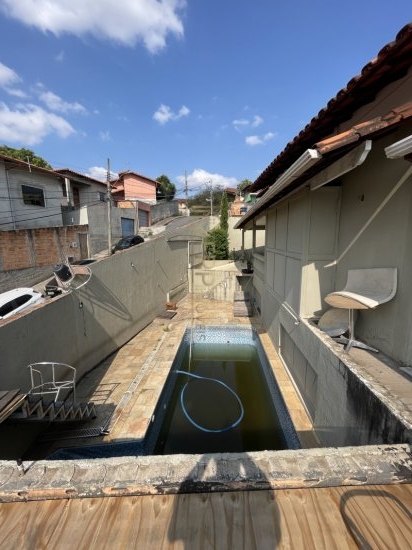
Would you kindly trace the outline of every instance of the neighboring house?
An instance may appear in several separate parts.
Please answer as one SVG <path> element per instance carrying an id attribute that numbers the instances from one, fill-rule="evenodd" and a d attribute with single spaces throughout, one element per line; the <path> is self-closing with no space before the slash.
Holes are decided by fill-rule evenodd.
<path id="1" fill-rule="evenodd" d="M 234 199 L 230 204 L 230 211 L 229 209 L 230 216 L 239 216 L 243 215 L 246 211 L 246 209 L 244 209 L 244 199 L 240 195 L 236 195 Z"/>
<path id="2" fill-rule="evenodd" d="M 2 198 L 0 202 L 0 230 L 32 229 L 42 227 L 63 226 L 62 206 L 65 202 L 64 191 L 64 178 L 52 170 L 40 168 L 23 161 L 0 155 L 0 190 Z"/>
<path id="3" fill-rule="evenodd" d="M 244 199 L 244 203 L 247 210 L 246 211 L 252 207 L 256 202 L 257 201 L 260 194 L 257 192 L 253 192 L 250 185 L 243 190 Z"/>
<path id="4" fill-rule="evenodd" d="M 230 214 L 232 216 L 240 216 L 246 213 L 256 201 L 258 194 L 257 192 L 251 192 L 251 185 L 248 186 L 237 192 L 234 201 L 231 205 Z"/>
<path id="5" fill-rule="evenodd" d="M 156 204 L 156 188 L 160 185 L 157 181 L 132 171 L 124 171 L 119 174 L 118 180 L 112 183 L 112 195 L 116 206 L 124 208 L 134 208 L 138 215 L 139 227 L 147 227 L 151 225 L 150 206 Z"/>
<path id="6" fill-rule="evenodd" d="M 106 183 L 66 168 L 55 170 L 55 173 L 63 177 L 63 223 L 67 226 L 75 224 L 88 226 L 88 233 L 81 235 L 81 246 L 88 251 L 88 255 L 91 256 L 108 248 L 108 213 L 107 200 L 108 192 Z M 119 212 L 111 212 L 111 227 L 113 239 L 121 237 Z"/>
<path id="7" fill-rule="evenodd" d="M 88 231 L 87 220 L 74 219 L 73 214 L 68 222 L 65 218 L 65 212 L 68 207 L 70 194 L 63 174 L 55 171 L 35 166 L 23 161 L 0 155 L 0 183 L 2 200 L 0 202 L 0 261 L 1 271 L 5 273 L 21 272 L 28 269 L 32 270 L 33 281 L 37 272 L 47 268 L 65 257 L 80 259 L 89 255 Z"/>
<path id="8" fill-rule="evenodd" d="M 178 205 L 178 211 L 179 215 L 185 216 L 189 216 L 190 214 L 190 212 L 187 203 L 187 199 L 178 198 L 180 199 L 176 199 L 176 201 Z"/>
<path id="9" fill-rule="evenodd" d="M 107 185 L 100 181 L 76 172 L 67 168 L 53 170 L 63 178 L 63 193 L 65 210 L 69 211 L 83 207 L 105 202 L 107 197 Z"/>
<path id="10" fill-rule="evenodd" d="M 386 45 L 371 62 L 338 93 L 285 148 L 263 172 L 251 186 L 252 193 L 268 189 L 239 221 L 235 227 L 257 234 L 264 231 L 265 247 L 254 252 L 254 300 L 265 327 L 290 371 L 316 426 L 322 423 L 319 419 L 319 403 L 326 399 L 341 399 L 319 374 L 319 365 L 325 362 L 329 349 L 320 330 L 313 327 L 310 318 L 321 316 L 330 307 L 323 300 L 328 293 L 344 288 L 349 268 L 395 267 L 398 271 L 397 293 L 391 301 L 371 310 L 360 310 L 356 328 L 357 338 L 375 347 L 401 365 L 412 366 L 412 294 L 411 290 L 412 252 L 412 24 L 408 24 L 398 34 L 394 42 Z"/>
<path id="11" fill-rule="evenodd" d="M 91 256 L 107 249 L 109 245 L 108 208 L 112 205 L 108 205 L 107 196 L 108 198 L 107 183 L 100 181 L 65 168 L 55 171 L 64 177 L 64 187 L 66 204 L 63 217 L 65 225 L 77 224 L 88 225 L 88 246 Z M 111 229 L 111 242 L 116 241 L 121 237 L 136 233 L 138 224 L 136 211 L 137 201 L 129 201 L 117 202 L 113 205 L 119 208 L 110 208 Z"/>

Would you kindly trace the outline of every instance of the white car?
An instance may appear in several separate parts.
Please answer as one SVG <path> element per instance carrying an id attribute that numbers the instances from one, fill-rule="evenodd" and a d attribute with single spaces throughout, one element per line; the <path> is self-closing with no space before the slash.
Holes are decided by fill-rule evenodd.
<path id="1" fill-rule="evenodd" d="M 30 288 L 22 287 L 5 292 L 0 294 L 0 320 L 7 318 L 31 306 L 45 301 L 42 293 Z"/>

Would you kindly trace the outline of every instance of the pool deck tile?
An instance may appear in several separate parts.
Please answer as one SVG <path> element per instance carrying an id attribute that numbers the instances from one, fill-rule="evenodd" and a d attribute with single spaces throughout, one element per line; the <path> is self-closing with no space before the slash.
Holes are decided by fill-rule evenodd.
<path id="1" fill-rule="evenodd" d="M 38 458 L 41 458 L 61 448 L 96 444 L 144 438 L 160 394 L 185 330 L 188 326 L 203 325 L 243 325 L 255 327 L 259 332 L 262 343 L 278 382 L 298 434 L 304 434 L 303 446 L 318 446 L 313 434 L 310 420 L 288 375 L 268 335 L 262 331 L 258 317 L 234 317 L 233 312 L 233 303 L 209 300 L 199 296 L 189 295 L 179 302 L 176 315 L 171 319 L 157 318 L 143 330 L 89 373 L 78 383 L 77 394 L 84 401 L 94 401 L 97 405 L 97 418 L 87 423 L 87 428 L 102 427 L 107 423 L 111 414 L 109 434 L 96 437 L 68 438 L 67 428 L 53 426 L 50 430 L 56 435 L 56 440 L 37 445 Z"/>

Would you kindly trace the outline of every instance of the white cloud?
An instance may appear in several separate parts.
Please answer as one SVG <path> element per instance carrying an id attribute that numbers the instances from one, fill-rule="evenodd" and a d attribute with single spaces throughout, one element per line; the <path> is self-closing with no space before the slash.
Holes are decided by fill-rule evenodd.
<path id="1" fill-rule="evenodd" d="M 17 83 L 21 80 L 20 78 L 14 70 L 8 67 L 2 63 L 0 61 L 0 87 L 4 88 L 8 88 L 8 87 Z"/>
<path id="2" fill-rule="evenodd" d="M 68 103 L 52 92 L 46 90 L 42 84 L 37 84 L 30 89 L 30 94 L 13 86 L 22 80 L 14 70 L 0 63 L 0 86 L 11 96 L 18 98 L 19 103 L 12 104 L 0 103 L 0 140 L 21 143 L 31 145 L 41 143 L 46 136 L 54 134 L 61 138 L 65 138 L 74 133 L 74 129 L 66 119 L 50 111 L 62 114 L 87 112 L 85 108 L 78 102 Z M 26 99 L 34 93 L 45 104 L 46 108 L 27 101 L 23 103 L 22 99 Z"/>
<path id="3" fill-rule="evenodd" d="M 252 119 L 252 120 L 246 118 L 238 119 L 233 120 L 232 123 L 234 127 L 237 131 L 239 131 L 243 128 L 249 127 L 253 128 L 257 128 L 259 126 L 263 123 L 263 119 L 262 117 L 258 115 L 254 115 Z"/>
<path id="4" fill-rule="evenodd" d="M 0 141 L 17 143 L 27 145 L 35 145 L 41 142 L 48 135 L 55 134 L 64 139 L 75 132 L 72 126 L 63 118 L 52 113 L 47 112 L 40 107 L 32 104 L 23 105 L 19 105 L 13 110 L 3 103 L 0 103 Z"/>
<path id="5" fill-rule="evenodd" d="M 183 36 L 183 26 L 181 15 L 187 4 L 187 0 L 123 0 L 119 2 L 108 0 L 51 0 L 2 0 L 1 5 L 3 12 L 29 26 L 36 27 L 44 32 L 50 32 L 58 36 L 65 33 L 79 36 L 92 35 L 99 39 L 108 39 L 127 46 L 132 46 L 141 41 L 152 54 L 165 48 L 167 35 Z"/>
<path id="6" fill-rule="evenodd" d="M 246 136 L 245 141 L 247 145 L 254 146 L 261 145 L 268 141 L 272 140 L 275 136 L 274 132 L 269 132 L 261 136 L 255 135 Z"/>
<path id="7" fill-rule="evenodd" d="M 247 119 L 235 119 L 234 121 L 233 119 L 233 124 L 235 127 L 244 126 L 248 126 L 250 123 L 251 122 Z"/>
<path id="8" fill-rule="evenodd" d="M 255 115 L 251 124 L 252 127 L 255 128 L 259 126 L 263 123 L 263 118 L 258 115 Z"/>
<path id="9" fill-rule="evenodd" d="M 186 106 L 182 106 L 177 113 L 172 111 L 170 107 L 166 105 L 161 104 L 157 111 L 153 115 L 153 119 L 160 123 L 159 124 L 163 125 L 172 120 L 177 120 L 181 118 L 189 115 L 190 111 Z"/>
<path id="10" fill-rule="evenodd" d="M 262 139 L 259 136 L 255 135 L 250 135 L 252 136 L 247 136 L 245 139 L 246 144 L 253 146 L 259 145 L 263 143 Z"/>
<path id="11" fill-rule="evenodd" d="M 0 88 L 4 89 L 8 93 L 13 96 L 21 98 L 26 97 L 26 94 L 22 90 L 12 87 L 21 82 L 20 76 L 12 69 L 0 62 Z"/>
<path id="12" fill-rule="evenodd" d="M 89 168 L 88 172 L 85 175 L 99 181 L 106 182 L 107 180 L 107 168 L 95 166 L 90 168 Z M 118 178 L 118 174 L 113 172 L 110 172 L 110 177 L 112 181 L 117 179 Z"/>
<path id="13" fill-rule="evenodd" d="M 22 99 L 27 97 L 27 93 L 20 89 L 9 89 L 6 91 L 10 94 L 9 95 Z"/>
<path id="14" fill-rule="evenodd" d="M 64 113 L 66 114 L 70 112 L 83 113 L 87 111 L 82 105 L 77 102 L 71 103 L 65 101 L 53 92 L 49 91 L 40 91 L 39 96 L 40 100 L 47 106 L 47 108 L 53 111 Z"/>
<path id="15" fill-rule="evenodd" d="M 108 131 L 102 131 L 100 132 L 99 133 L 99 138 L 103 141 L 111 141 L 110 132 Z"/>
<path id="16" fill-rule="evenodd" d="M 187 180 L 188 189 L 198 192 L 207 188 L 205 187 L 210 185 L 213 187 L 219 186 L 224 187 L 236 187 L 239 183 L 236 178 L 209 172 L 203 169 L 198 168 L 193 170 L 194 171 L 186 176 L 179 176 L 176 178 L 182 187 L 184 187 Z"/>

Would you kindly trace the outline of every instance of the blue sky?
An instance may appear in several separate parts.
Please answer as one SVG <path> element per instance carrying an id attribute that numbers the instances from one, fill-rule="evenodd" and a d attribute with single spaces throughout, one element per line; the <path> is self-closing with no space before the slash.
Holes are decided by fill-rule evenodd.
<path id="1" fill-rule="evenodd" d="M 0 143 L 16 148 L 27 147 L 44 158 L 55 168 L 65 167 L 101 179 L 105 178 L 108 158 L 113 172 L 131 170 L 153 178 L 165 173 L 178 189 L 178 196 L 183 196 L 185 173 L 189 187 L 195 192 L 204 184 L 235 186 L 244 179 L 254 180 L 330 99 L 378 53 L 412 17 L 411 0 L 349 0 L 343 1 L 259 0 L 0 0 Z"/>

